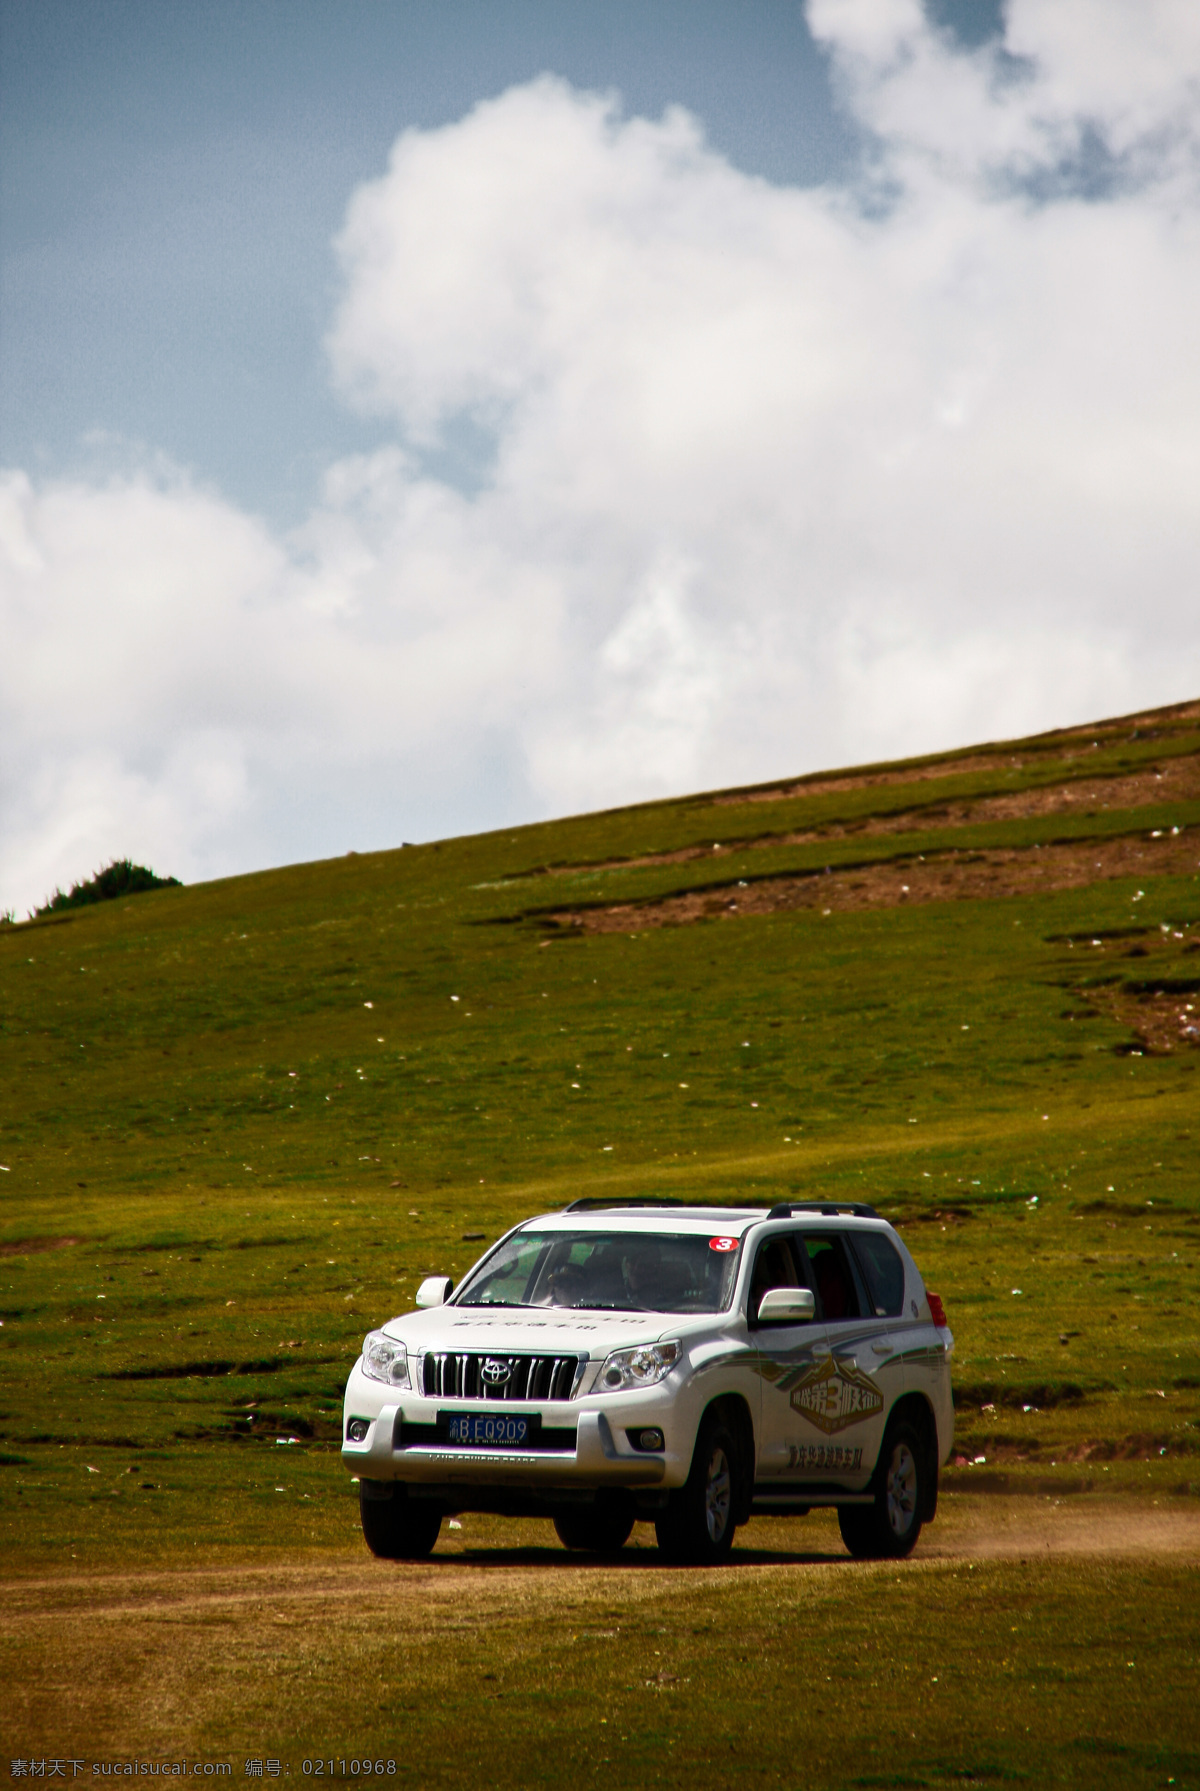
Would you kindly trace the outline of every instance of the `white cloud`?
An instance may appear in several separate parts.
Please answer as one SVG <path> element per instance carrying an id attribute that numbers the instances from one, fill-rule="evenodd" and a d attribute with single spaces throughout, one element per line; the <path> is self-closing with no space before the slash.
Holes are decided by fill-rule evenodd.
<path id="1" fill-rule="evenodd" d="M 1146 0 L 1135 8 L 1120 0 L 1007 0 L 1004 35 L 967 54 L 929 26 L 918 0 L 810 0 L 808 15 L 815 35 L 830 50 L 848 102 L 860 121 L 879 135 L 886 172 L 917 180 L 922 160 L 951 178 L 1005 175 L 1012 181 L 1053 172 L 1080 155 L 1089 138 L 1117 162 L 1124 178 L 1156 183 L 1188 175 L 1193 197 L 1200 144 L 1200 14 L 1190 0 Z"/>
<path id="2" fill-rule="evenodd" d="M 5 716 L 0 894 L 18 906 L 124 850 L 189 878 L 308 855 L 1003 734 L 1196 694 L 1200 378 L 1193 315 L 1200 263 L 1195 186 L 1198 34 L 1192 7 L 1011 3 L 1005 43 L 965 52 L 931 29 L 911 0 L 814 0 L 810 16 L 873 148 L 861 191 L 779 189 L 729 167 L 680 111 L 652 124 L 548 78 L 500 96 L 450 128 L 402 136 L 382 177 L 354 195 L 339 245 L 346 286 L 328 341 L 334 374 L 351 401 L 395 419 L 399 447 L 331 467 L 318 511 L 287 541 L 183 478 L 42 487 L 14 472 L 0 490 L 0 696 Z M 489 478 L 470 494 L 422 474 L 413 453 L 435 446 L 467 417 L 495 443 Z M 1086 156 L 1102 152 L 1108 187 L 1084 197 Z"/>

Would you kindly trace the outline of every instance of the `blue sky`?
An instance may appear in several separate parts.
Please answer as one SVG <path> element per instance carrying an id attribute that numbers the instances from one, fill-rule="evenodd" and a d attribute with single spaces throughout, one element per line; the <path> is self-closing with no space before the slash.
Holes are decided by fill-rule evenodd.
<path id="1" fill-rule="evenodd" d="M 126 464 L 131 450 L 159 449 L 252 508 L 289 523 L 305 514 L 329 460 L 387 437 L 347 411 L 331 390 L 321 342 L 336 298 L 330 245 L 354 187 L 378 173 L 402 129 L 435 127 L 462 117 L 480 100 L 551 70 L 581 89 L 619 92 L 625 111 L 653 117 L 680 103 L 702 118 L 710 141 L 740 168 L 776 182 L 811 183 L 833 177 L 852 155 L 857 134 L 833 105 L 825 63 L 797 6 L 774 0 L 551 3 L 372 0 L 55 0 L 7 0 L 0 8 L 0 168 L 3 244 L 0 459 L 49 471 Z"/>
<path id="2" fill-rule="evenodd" d="M 421 5 L 360 0 L 0 0 L 0 907 L 19 910 L 125 852 L 185 880 L 1068 723 L 1196 695 L 1200 370 L 1194 319 L 1200 260 L 1200 11 L 1188 0 L 855 0 Z"/>

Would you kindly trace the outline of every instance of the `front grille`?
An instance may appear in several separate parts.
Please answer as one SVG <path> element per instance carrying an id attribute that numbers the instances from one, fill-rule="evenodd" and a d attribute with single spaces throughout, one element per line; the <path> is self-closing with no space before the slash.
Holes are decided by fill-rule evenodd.
<path id="1" fill-rule="evenodd" d="M 423 1357 L 421 1383 L 425 1397 L 483 1400 L 568 1400 L 573 1396 L 587 1356 L 506 1355 L 483 1352 L 426 1353 Z M 507 1373 L 498 1378 L 494 1364 Z"/>

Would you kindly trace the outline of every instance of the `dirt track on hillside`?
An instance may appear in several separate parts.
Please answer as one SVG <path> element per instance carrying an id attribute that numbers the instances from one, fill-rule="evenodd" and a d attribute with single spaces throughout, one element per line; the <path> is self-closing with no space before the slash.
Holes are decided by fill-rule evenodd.
<path id="1" fill-rule="evenodd" d="M 1200 754 L 1190 754 L 1143 767 L 1137 772 L 1085 778 L 990 796 L 943 801 L 923 799 L 904 809 L 849 821 L 836 821 L 810 828 L 694 845 L 621 859 L 551 865 L 547 874 L 557 877 L 698 861 L 713 862 L 745 852 L 844 839 L 865 839 L 1052 815 L 1068 815 L 1076 819 L 1200 798 Z"/>
<path id="2" fill-rule="evenodd" d="M 994 769 L 1020 769 L 1031 763 L 1073 763 L 1088 757 L 1095 741 L 1103 740 L 1108 747 L 1129 729 L 1129 737 L 1155 737 L 1161 730 L 1167 737 L 1200 718 L 1200 702 L 1191 702 L 1124 718 L 1118 723 L 1111 722 L 1065 730 L 1038 742 L 1032 740 L 1010 752 L 978 751 L 926 764 L 831 775 L 818 773 L 789 782 L 750 791 L 728 791 L 715 798 L 717 805 L 775 801 L 794 797 L 905 783 L 918 783 Z"/>
<path id="3" fill-rule="evenodd" d="M 538 916 L 546 925 L 567 932 L 642 932 L 656 927 L 808 909 L 827 915 L 845 911 L 1038 894 L 1126 877 L 1193 874 L 1200 869 L 1200 829 L 1193 828 L 1155 838 L 1144 832 L 1100 840 L 1061 842 L 1038 847 L 947 852 L 920 857 L 904 857 L 840 869 L 792 873 L 740 883 L 726 883 L 639 903 L 627 902 L 604 907 L 564 908 Z"/>

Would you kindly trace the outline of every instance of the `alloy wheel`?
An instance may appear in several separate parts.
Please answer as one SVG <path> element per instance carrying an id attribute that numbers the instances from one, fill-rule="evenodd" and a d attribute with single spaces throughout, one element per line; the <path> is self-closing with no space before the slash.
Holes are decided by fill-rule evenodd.
<path id="1" fill-rule="evenodd" d="M 912 1527 L 916 1514 L 918 1482 L 917 1466 L 913 1455 L 906 1443 L 899 1443 L 893 1452 L 887 1476 L 886 1491 L 886 1504 L 888 1521 L 893 1534 L 898 1538 L 904 1538 Z"/>
<path id="2" fill-rule="evenodd" d="M 719 1445 L 714 1448 L 709 1460 L 705 1488 L 705 1520 L 710 1541 L 717 1545 L 722 1539 L 730 1521 L 732 1482 L 728 1460 L 724 1449 Z"/>

